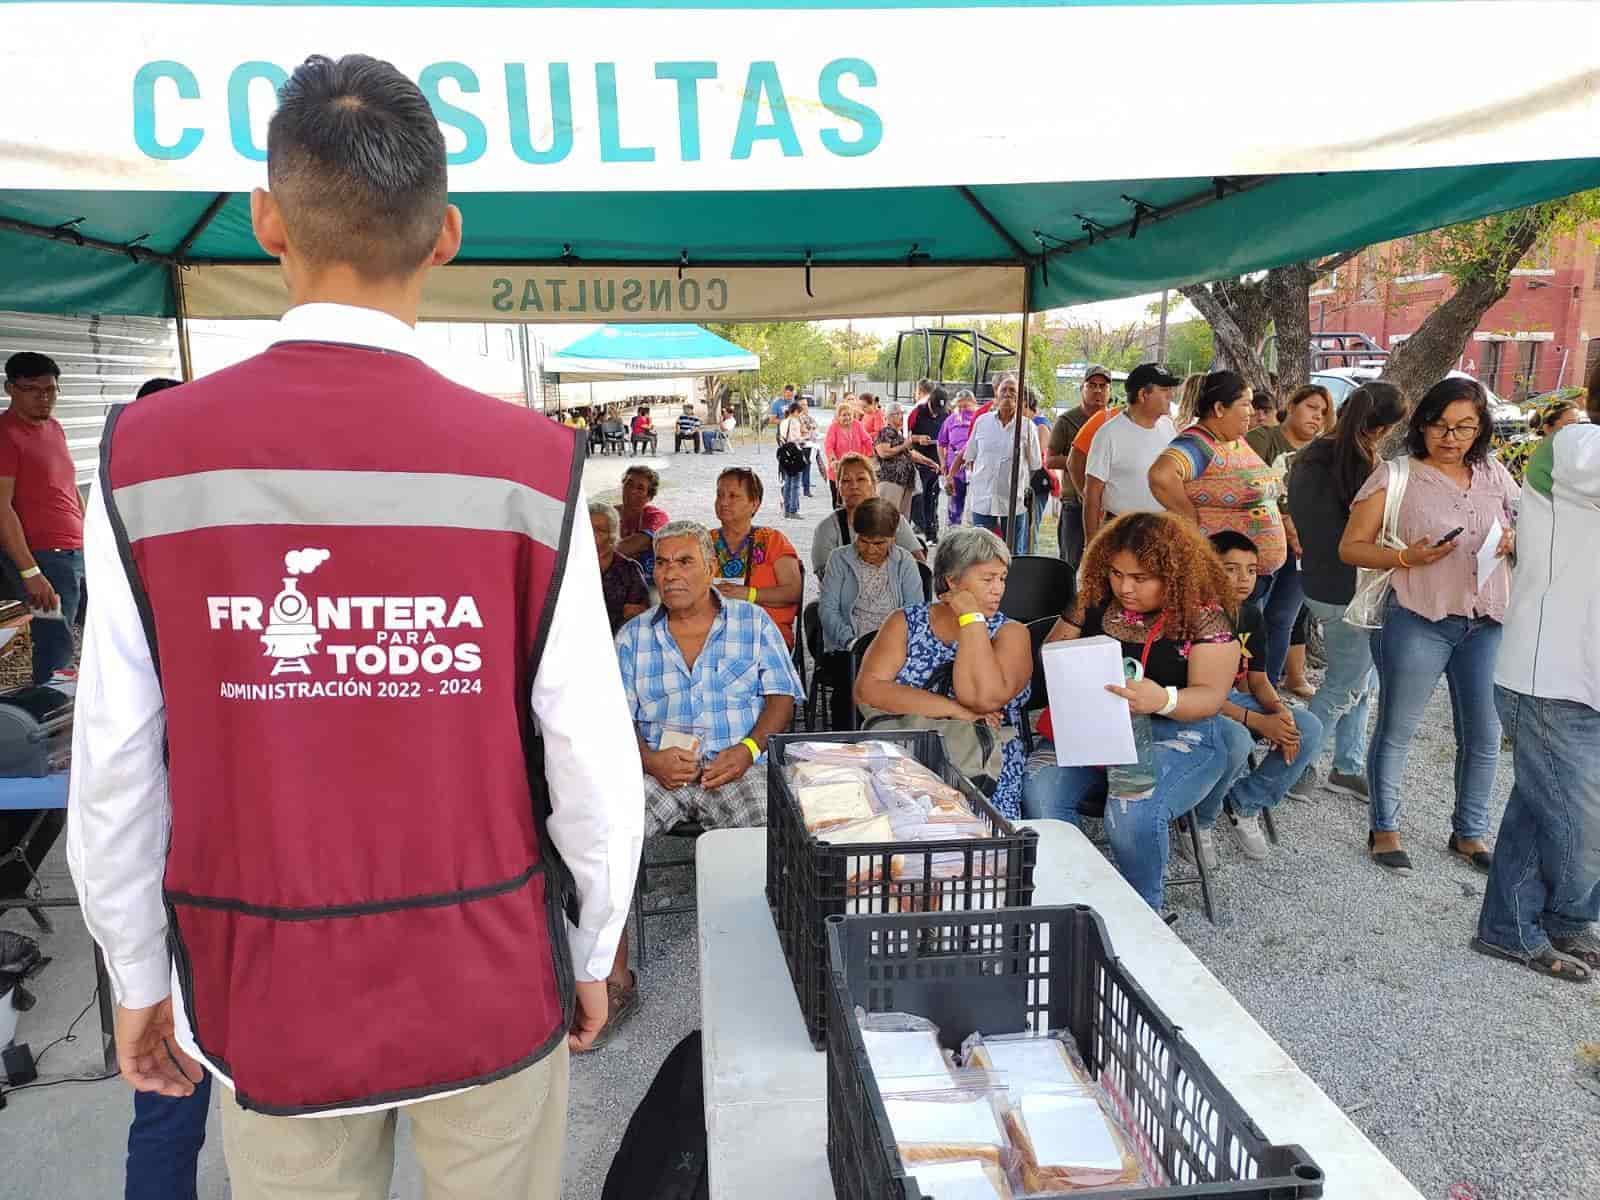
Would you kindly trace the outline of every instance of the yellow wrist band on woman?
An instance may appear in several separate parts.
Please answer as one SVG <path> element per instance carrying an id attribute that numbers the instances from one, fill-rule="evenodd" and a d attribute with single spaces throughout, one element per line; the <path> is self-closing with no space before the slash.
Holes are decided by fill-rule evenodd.
<path id="1" fill-rule="evenodd" d="M 958 616 L 958 627 L 964 627 L 984 620 L 983 614 L 979 612 L 968 612 Z"/>
<path id="2" fill-rule="evenodd" d="M 21 578 L 25 580 L 34 578 L 42 574 L 42 569 L 36 565 L 19 572 Z"/>
<path id="3" fill-rule="evenodd" d="M 758 591 L 757 587 L 751 586 L 748 590 L 747 598 L 749 602 L 756 603 Z"/>
<path id="4" fill-rule="evenodd" d="M 752 762 L 759 760 L 761 753 L 760 748 L 754 740 L 750 737 L 746 737 L 741 740 L 740 744 L 748 749 L 752 757 Z"/>

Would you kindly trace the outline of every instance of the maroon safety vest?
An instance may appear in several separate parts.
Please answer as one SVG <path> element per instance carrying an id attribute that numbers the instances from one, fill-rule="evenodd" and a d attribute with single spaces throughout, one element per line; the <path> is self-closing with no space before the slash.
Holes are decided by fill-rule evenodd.
<path id="1" fill-rule="evenodd" d="M 563 918 L 563 870 L 543 837 L 547 801 L 529 697 L 571 537 L 582 463 L 572 432 L 536 414 L 458 387 L 406 354 L 324 343 L 282 343 L 240 365 L 115 411 L 103 437 L 101 484 L 164 691 L 172 826 L 164 881 L 171 942 L 187 1013 L 200 1049 L 232 1078 L 243 1107 L 277 1115 L 406 1101 L 503 1077 L 549 1054 L 570 1026 L 573 986 Z"/>

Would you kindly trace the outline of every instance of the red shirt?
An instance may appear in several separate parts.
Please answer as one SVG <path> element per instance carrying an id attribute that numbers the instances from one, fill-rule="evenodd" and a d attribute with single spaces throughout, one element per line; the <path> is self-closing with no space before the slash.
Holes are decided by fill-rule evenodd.
<path id="1" fill-rule="evenodd" d="M 29 549 L 81 549 L 83 544 L 83 510 L 76 484 L 75 469 L 62 425 L 52 418 L 38 425 L 26 422 L 9 410 L 0 414 L 0 477 L 14 479 L 12 506 L 21 522 Z"/>

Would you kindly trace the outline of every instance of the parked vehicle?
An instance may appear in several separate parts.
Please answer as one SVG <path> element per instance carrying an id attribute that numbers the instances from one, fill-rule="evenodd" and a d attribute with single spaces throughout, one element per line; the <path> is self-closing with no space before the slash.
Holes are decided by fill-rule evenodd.
<path id="1" fill-rule="evenodd" d="M 1309 381 L 1327 388 L 1333 400 L 1335 411 L 1339 409 L 1350 392 L 1363 383 L 1380 377 L 1382 370 L 1381 366 L 1333 368 L 1313 372 Z M 1507 440 L 1528 431 L 1528 415 L 1523 409 L 1500 398 L 1492 390 L 1485 387 L 1496 434 Z M 1448 377 L 1470 379 L 1475 377 L 1458 370 L 1448 372 Z"/>
<path id="2" fill-rule="evenodd" d="M 898 333 L 890 398 L 892 402 L 908 405 L 914 402 L 917 377 L 913 372 L 917 357 L 912 348 L 919 340 L 922 345 L 921 359 L 927 377 L 954 393 L 963 388 L 971 389 L 980 403 L 993 398 L 993 376 L 1006 369 L 1015 369 L 1017 351 L 972 328 L 936 327 L 919 327 Z M 968 369 L 963 371 L 961 378 L 945 378 L 946 368 L 952 343 L 965 347 L 969 355 Z M 997 366 L 995 360 L 1010 360 Z"/>

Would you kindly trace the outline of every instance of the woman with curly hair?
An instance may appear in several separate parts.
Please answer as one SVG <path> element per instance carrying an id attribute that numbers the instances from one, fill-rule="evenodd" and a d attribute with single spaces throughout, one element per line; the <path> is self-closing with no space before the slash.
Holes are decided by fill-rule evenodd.
<path id="1" fill-rule="evenodd" d="M 1126 699 L 1132 712 L 1152 718 L 1157 786 L 1146 801 L 1105 801 L 1105 827 L 1119 871 L 1154 910 L 1162 909 L 1170 821 L 1194 809 L 1208 866 L 1214 859 L 1212 831 L 1229 787 L 1247 761 L 1252 739 L 1243 726 L 1220 715 L 1239 667 L 1240 647 L 1230 614 L 1235 610 L 1228 578 L 1210 543 L 1191 523 L 1167 513 L 1126 514 L 1104 527 L 1086 551 L 1076 605 L 1058 621 L 1048 641 L 1105 635 L 1120 641 L 1124 656 L 1144 665 L 1142 678 L 1111 690 Z M 1079 813 L 1107 795 L 1105 768 L 1047 765 L 1055 757 L 1035 752 L 1036 771 L 1024 784 L 1023 811 L 1028 818 L 1058 818 L 1078 823 Z M 1048 711 L 1040 721 L 1040 734 L 1052 736 Z"/>

